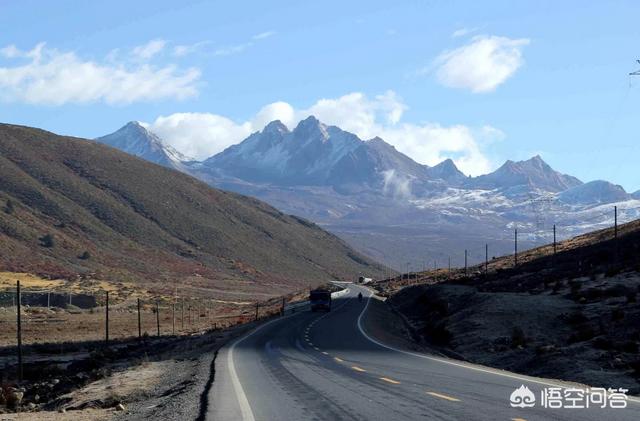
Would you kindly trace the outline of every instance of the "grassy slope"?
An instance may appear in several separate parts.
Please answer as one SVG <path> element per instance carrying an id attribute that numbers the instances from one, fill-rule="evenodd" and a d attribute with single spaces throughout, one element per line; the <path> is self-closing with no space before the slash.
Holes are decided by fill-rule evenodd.
<path id="1" fill-rule="evenodd" d="M 229 279 L 284 286 L 298 286 L 338 278 L 352 278 L 360 272 L 377 274 L 381 268 L 355 252 L 339 239 L 304 220 L 283 214 L 258 200 L 214 189 L 191 177 L 136 158 L 92 141 L 60 136 L 37 129 L 0 124 L 0 209 L 10 200 L 14 206 L 13 212 L 0 211 L 0 270 L 27 272 L 70 278 L 87 274 L 105 279 L 154 281 L 198 278 L 206 285 L 206 280 Z M 41 247 L 39 238 L 50 232 L 54 238 L 54 247 Z M 89 251 L 90 259 L 78 258 L 85 251 Z"/>

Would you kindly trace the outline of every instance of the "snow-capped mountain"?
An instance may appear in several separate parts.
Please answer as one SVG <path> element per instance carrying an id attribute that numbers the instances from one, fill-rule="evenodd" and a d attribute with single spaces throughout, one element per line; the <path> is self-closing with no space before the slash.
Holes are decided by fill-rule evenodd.
<path id="1" fill-rule="evenodd" d="M 569 189 L 564 191 L 558 195 L 558 199 L 563 202 L 576 205 L 586 205 L 600 203 L 611 203 L 624 201 L 633 198 L 622 187 L 603 180 L 595 180 Z"/>
<path id="2" fill-rule="evenodd" d="M 488 189 L 507 188 L 519 186 L 525 186 L 551 192 L 559 192 L 582 184 L 582 182 L 576 178 L 568 175 L 562 174 L 554 170 L 538 155 L 528 160 L 516 162 L 509 160 L 495 171 L 489 174 L 483 175 L 470 179 L 466 184 L 467 187 L 477 189 Z"/>
<path id="3" fill-rule="evenodd" d="M 204 161 L 203 166 L 215 174 L 227 175 L 251 181 L 270 182 L 286 185 L 296 184 L 315 185 L 326 183 L 331 174 L 331 170 L 342 157 L 357 148 L 361 142 L 357 137 L 334 126 L 326 126 L 312 116 L 299 123 L 292 132 L 279 121 L 270 122 L 261 132 L 254 133 L 244 141 Z"/>
<path id="4" fill-rule="evenodd" d="M 115 132 L 108 135 L 97 138 L 96 141 L 113 147 L 146 160 L 152 162 L 171 168 L 177 169 L 182 171 L 186 170 L 186 163 L 192 161 L 181 153 L 166 144 L 155 134 L 148 130 L 135 120 L 127 124 Z"/>
<path id="5" fill-rule="evenodd" d="M 612 205 L 617 204 L 619 222 L 640 217 L 640 192 L 629 195 L 620 187 L 604 181 L 584 183 L 576 178 L 554 170 L 539 156 L 520 162 L 508 161 L 494 172 L 476 177 L 468 177 L 459 170 L 450 158 L 433 167 L 417 163 L 378 137 L 366 141 L 335 126 L 327 126 L 311 115 L 291 130 L 279 121 L 273 121 L 241 142 L 201 162 L 188 162 L 165 146 L 161 140 L 138 124 L 131 123 L 115 133 L 98 140 L 149 160 L 180 169 L 217 187 L 256 197 L 288 213 L 304 217 L 322 225 L 368 255 L 397 268 L 406 268 L 406 262 L 453 260 L 452 264 L 460 264 L 461 250 L 468 249 L 471 262 L 483 259 L 485 244 L 489 244 L 491 255 L 507 254 L 513 250 L 513 229 L 518 227 L 520 248 L 535 246 L 550 241 L 551 226 L 556 224 L 560 238 L 607 226 L 613 222 Z"/>

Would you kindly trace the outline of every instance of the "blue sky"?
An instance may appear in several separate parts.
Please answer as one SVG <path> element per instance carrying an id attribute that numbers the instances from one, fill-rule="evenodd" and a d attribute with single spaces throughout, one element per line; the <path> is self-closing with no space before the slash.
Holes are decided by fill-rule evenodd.
<path id="1" fill-rule="evenodd" d="M 640 189 L 639 143 L 640 77 L 633 83 L 627 73 L 640 69 L 635 60 L 640 58 L 640 3 L 631 1 L 579 2 L 332 1 L 206 2 L 200 1 L 56 2 L 0 1 L 0 121 L 39 127 L 63 134 L 94 137 L 109 133 L 131 120 L 142 121 L 180 150 L 201 158 L 238 141 L 273 117 L 291 126 L 309 113 L 367 138 L 379 135 L 420 162 L 431 164 L 452 156 L 464 171 L 475 175 L 495 168 L 507 159 L 524 159 L 538 153 L 555 168 L 586 180 L 607 179 L 633 191 Z"/>

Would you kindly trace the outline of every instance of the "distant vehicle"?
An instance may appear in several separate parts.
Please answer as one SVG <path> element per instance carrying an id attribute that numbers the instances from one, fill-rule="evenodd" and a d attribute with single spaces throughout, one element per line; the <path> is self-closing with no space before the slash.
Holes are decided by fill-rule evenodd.
<path id="1" fill-rule="evenodd" d="M 358 283 L 361 284 L 367 284 L 371 282 L 372 282 L 372 278 L 368 278 L 361 276 L 358 279 Z"/>
<path id="2" fill-rule="evenodd" d="M 317 289 L 317 290 L 311 290 L 309 299 L 311 306 L 311 311 L 314 312 L 319 310 L 330 311 L 332 301 L 331 296 L 331 292 L 327 290 Z"/>

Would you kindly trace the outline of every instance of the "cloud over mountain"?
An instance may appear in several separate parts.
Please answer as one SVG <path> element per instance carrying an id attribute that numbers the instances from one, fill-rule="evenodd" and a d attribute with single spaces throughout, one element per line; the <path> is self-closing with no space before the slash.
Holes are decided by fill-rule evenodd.
<path id="1" fill-rule="evenodd" d="M 483 147 L 494 140 L 504 137 L 501 131 L 490 126 L 475 128 L 459 124 L 447 126 L 434 122 L 426 122 L 419 124 L 404 122 L 402 118 L 408 107 L 394 91 L 387 92 L 371 97 L 358 91 L 335 98 L 323 98 L 306 108 L 297 109 L 287 102 L 279 101 L 264 106 L 252 117 L 243 122 L 237 122 L 227 117 L 211 113 L 178 113 L 160 117 L 147 125 L 168 143 L 183 153 L 199 159 L 204 159 L 240 142 L 250 134 L 263 129 L 269 121 L 279 120 L 290 129 L 311 114 L 329 125 L 334 125 L 357 135 L 362 139 L 369 139 L 379 136 L 419 163 L 434 165 L 448 158 L 452 158 L 464 173 L 474 175 L 485 173 L 494 168 Z"/>

